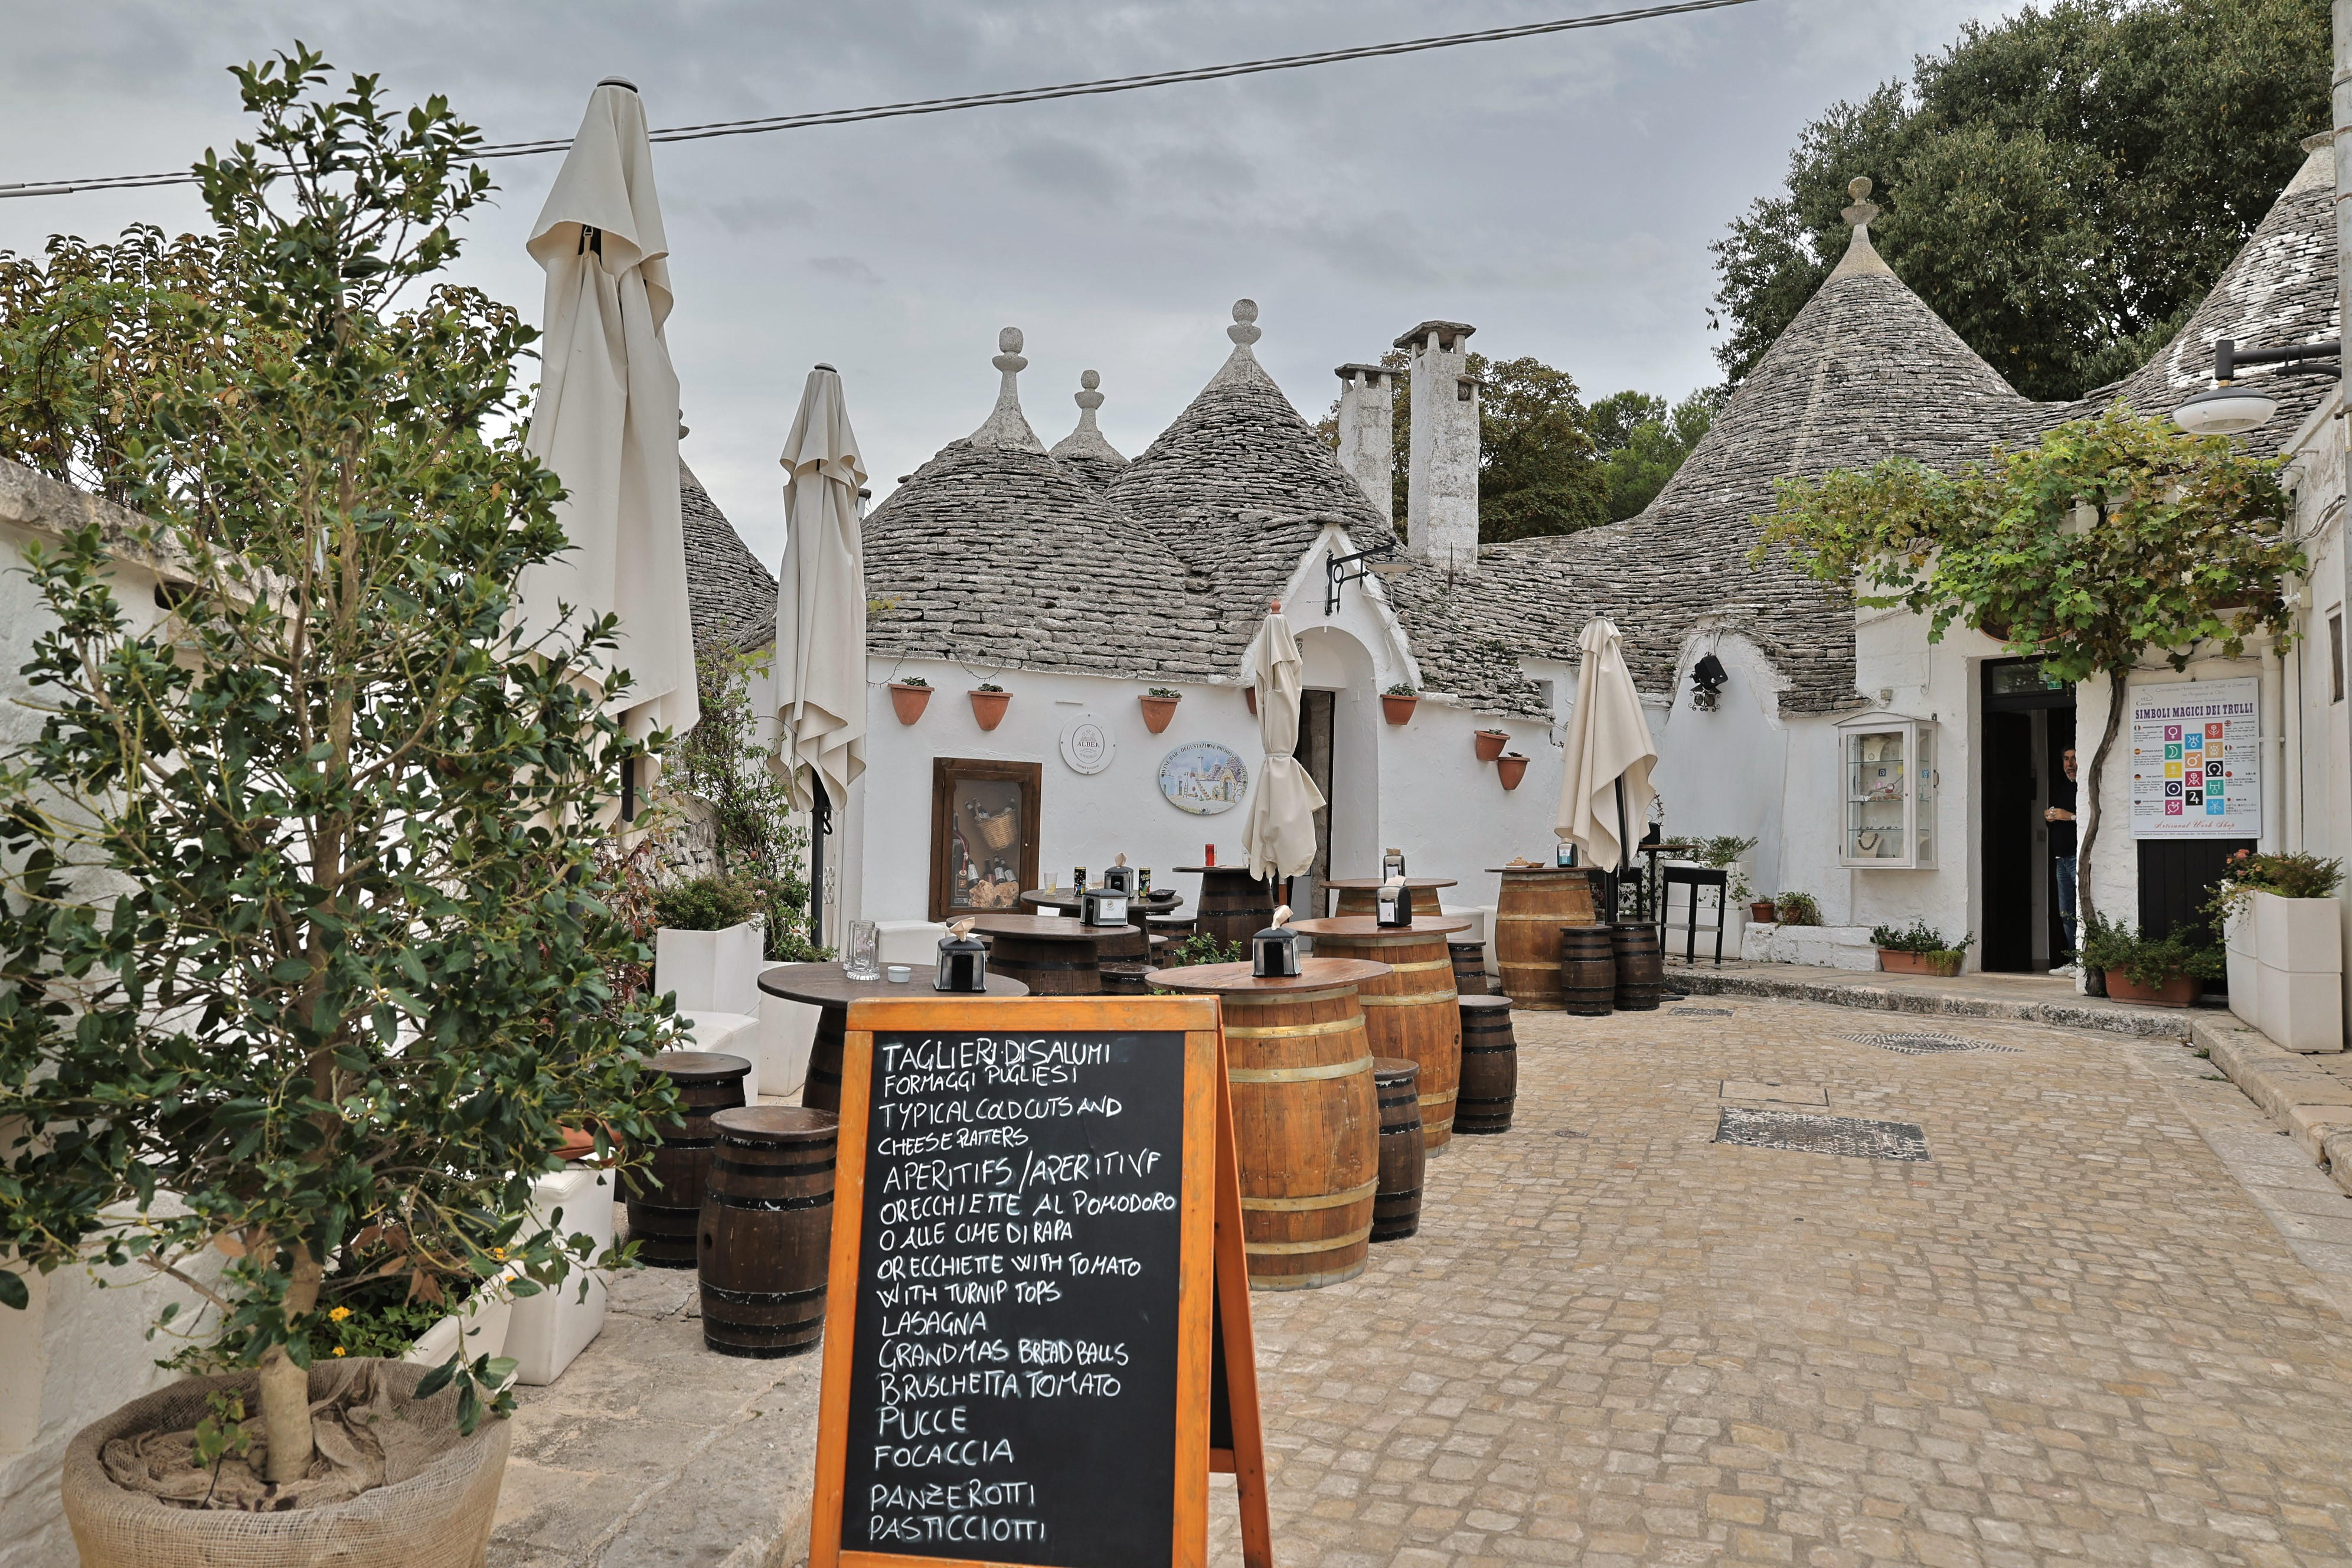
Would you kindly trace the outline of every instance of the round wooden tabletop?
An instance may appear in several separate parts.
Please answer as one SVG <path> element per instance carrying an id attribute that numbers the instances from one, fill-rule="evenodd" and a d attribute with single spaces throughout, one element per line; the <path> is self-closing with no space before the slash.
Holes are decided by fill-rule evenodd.
<path id="1" fill-rule="evenodd" d="M 1019 896 L 1021 901 L 1037 907 L 1076 911 L 1082 907 L 1082 897 L 1073 889 L 1054 889 L 1024 890 Z M 1148 894 L 1129 896 L 1131 904 L 1153 914 L 1166 913 L 1183 902 L 1182 896 L 1171 889 L 1156 889 Z"/>
<path id="2" fill-rule="evenodd" d="M 1565 867 L 1539 862 L 1529 862 L 1486 868 L 1488 872 L 1517 873 L 1569 871 L 1589 872 L 1596 868 L 1587 866 Z"/>
<path id="3" fill-rule="evenodd" d="M 1387 885 L 1387 879 L 1381 878 L 1354 878 L 1350 879 L 1327 879 L 1318 883 L 1318 887 L 1346 890 L 1375 890 Z M 1457 879 L 1408 877 L 1403 879 L 1405 888 L 1417 890 L 1447 888 L 1458 885 Z"/>
<path id="4" fill-rule="evenodd" d="M 1125 921 L 1113 925 L 1091 926 L 1076 918 L 1009 914 L 991 914 L 975 918 L 974 930 L 986 934 L 1050 941 L 1099 941 L 1107 938 L 1129 936 L 1139 929 Z"/>
<path id="5" fill-rule="evenodd" d="M 1390 973 L 1390 965 L 1369 961 L 1309 957 L 1301 960 L 1301 974 L 1296 977 L 1256 978 L 1249 963 L 1202 965 L 1150 971 L 1145 976 L 1146 984 L 1163 989 L 1223 994 L 1265 994 L 1320 990 L 1360 984 Z"/>
<path id="6" fill-rule="evenodd" d="M 679 1050 L 657 1052 L 640 1059 L 667 1075 L 682 1081 L 701 1082 L 747 1075 L 752 1064 L 746 1058 L 730 1054 Z"/>
<path id="7" fill-rule="evenodd" d="M 861 981 L 847 979 L 839 962 L 772 964 L 758 976 L 759 988 L 766 994 L 822 1007 L 845 1010 L 856 1000 L 941 994 L 933 990 L 933 967 L 928 964 L 909 966 L 916 972 L 908 983 L 892 983 L 886 980 Z M 1029 994 L 1025 984 L 992 973 L 986 977 L 987 994 L 995 996 L 1022 996 Z"/>
<path id="8" fill-rule="evenodd" d="M 1249 868 L 1245 863 L 1223 864 L 1213 866 L 1181 866 L 1173 868 L 1178 874 L 1236 874 L 1252 880 L 1267 880 L 1250 876 Z"/>
<path id="9" fill-rule="evenodd" d="M 1401 939 L 1455 932 L 1470 929 L 1473 922 L 1466 918 L 1416 916 L 1409 926 L 1381 926 L 1376 916 L 1354 915 L 1301 920 L 1291 922 L 1292 928 L 1307 936 L 1344 936 L 1352 938 L 1387 936 Z"/>

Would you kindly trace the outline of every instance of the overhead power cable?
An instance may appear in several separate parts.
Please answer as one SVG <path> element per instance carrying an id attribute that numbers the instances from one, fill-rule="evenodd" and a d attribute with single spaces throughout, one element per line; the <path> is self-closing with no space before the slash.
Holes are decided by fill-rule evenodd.
<path id="1" fill-rule="evenodd" d="M 1104 94 L 1291 69 L 1612 26 L 1751 4 L 1755 0 L 1678 0 L 1669 4 L 1390 43 L 1097 80 L 791 115 L 772 116 L 654 130 L 648 135 L 656 142 L 696 141 Z M 0 184 L 0 198 L 51 195 L 197 183 L 192 169 L 168 173 Z M 469 154 L 478 160 L 522 157 L 564 152 L 572 139 L 562 138 L 486 145 Z"/>

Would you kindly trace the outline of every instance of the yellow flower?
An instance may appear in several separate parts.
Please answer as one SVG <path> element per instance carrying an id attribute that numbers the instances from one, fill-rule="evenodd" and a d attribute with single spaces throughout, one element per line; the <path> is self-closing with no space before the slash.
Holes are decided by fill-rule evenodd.
<path id="1" fill-rule="evenodd" d="M 332 1354 L 339 1357 L 343 1356 L 347 1353 L 344 1347 L 339 1345 L 332 1348 Z"/>
<path id="2" fill-rule="evenodd" d="M 329 1316 L 331 1321 L 340 1322 L 352 1316 L 352 1310 L 347 1307 L 339 1306 L 330 1310 Z"/>
<path id="3" fill-rule="evenodd" d="M 490 1251 L 494 1259 L 504 1261 L 507 1256 L 506 1249 L 502 1247 L 493 1247 Z"/>

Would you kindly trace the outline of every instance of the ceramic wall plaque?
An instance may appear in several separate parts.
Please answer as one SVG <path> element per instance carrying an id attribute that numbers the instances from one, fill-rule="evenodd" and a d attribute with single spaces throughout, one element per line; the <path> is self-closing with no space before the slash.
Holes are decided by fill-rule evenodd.
<path id="1" fill-rule="evenodd" d="M 1219 815 L 1242 803 L 1250 782 L 1247 767 L 1237 754 L 1219 743 L 1201 742 L 1182 744 L 1167 753 L 1159 768 L 1159 784 L 1164 796 L 1181 810 L 1198 816 Z"/>
<path id="2" fill-rule="evenodd" d="M 1074 717 L 1061 731 L 1059 744 L 1062 758 L 1069 768 L 1084 776 L 1099 773 L 1110 765 L 1115 757 L 1116 744 L 1108 727 L 1092 711 L 1084 711 Z"/>

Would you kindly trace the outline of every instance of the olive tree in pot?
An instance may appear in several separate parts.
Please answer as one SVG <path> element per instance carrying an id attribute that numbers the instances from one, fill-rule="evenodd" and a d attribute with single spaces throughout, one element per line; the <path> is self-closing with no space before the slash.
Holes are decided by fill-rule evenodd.
<path id="1" fill-rule="evenodd" d="M 0 305 L 0 334 L 37 331 L 121 379 L 102 403 L 70 374 L 35 387 L 48 471 L 115 495 L 151 519 L 120 538 L 92 527 L 24 563 L 43 612 L 25 673 L 45 714 L 40 732 L 0 760 L 0 1307 L 24 1308 L 26 1276 L 89 1259 L 169 1274 L 214 1304 L 217 1335 L 187 1350 L 226 1374 L 127 1405 L 76 1438 L 63 1489 L 85 1564 L 215 1562 L 226 1537 L 277 1563 L 377 1563 L 410 1568 L 479 1562 L 505 1448 L 506 1366 L 461 1349 L 433 1369 L 350 1353 L 354 1326 L 443 1314 L 483 1282 L 507 1276 L 519 1295 L 562 1287 L 577 1266 L 626 1261 L 530 1212 L 533 1177 L 556 1168 L 562 1121 L 591 1129 L 602 1153 L 648 1143 L 674 1112 L 666 1081 L 639 1065 L 675 1031 L 658 1003 L 616 998 L 607 974 L 647 954 L 607 907 L 596 852 L 624 762 L 641 752 L 604 709 L 627 676 L 609 667 L 611 620 L 531 635 L 511 626 L 520 574 L 565 548 L 556 483 L 500 426 L 530 329 L 477 292 L 428 281 L 456 251 L 450 222 L 488 195 L 488 174 L 461 163 L 479 139 L 440 103 L 388 113 L 369 77 L 336 92 L 319 57 L 301 49 L 239 73 L 254 140 L 198 169 L 217 232 L 209 272 L 166 300 L 123 283 L 20 289 Z M 163 563 L 168 605 L 118 602 L 109 574 L 124 554 Z M 210 1283 L 189 1266 L 206 1253 L 231 1259 Z M 126 355 L 127 333 L 177 335 Z"/>

